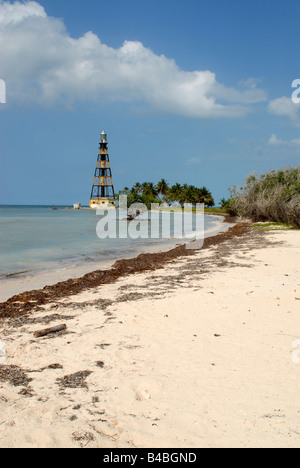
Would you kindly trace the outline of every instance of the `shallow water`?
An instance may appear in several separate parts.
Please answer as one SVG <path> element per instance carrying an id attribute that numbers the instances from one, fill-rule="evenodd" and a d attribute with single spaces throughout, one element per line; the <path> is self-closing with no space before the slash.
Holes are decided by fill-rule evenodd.
<path id="1" fill-rule="evenodd" d="M 142 252 L 166 250 L 176 244 L 185 242 L 174 234 L 174 224 L 171 223 L 170 237 L 166 239 L 140 238 L 134 239 L 130 237 L 125 239 L 115 238 L 100 239 L 97 235 L 96 229 L 101 217 L 93 210 L 74 210 L 63 207 L 54 210 L 49 206 L 0 206 L 0 280 L 22 276 L 37 274 L 41 272 L 58 270 L 69 267 L 90 266 L 91 270 L 97 265 L 112 263 L 116 259 L 133 257 Z M 205 235 L 211 235 L 224 230 L 223 218 L 205 215 L 204 220 L 204 227 Z M 139 223 L 133 222 L 130 228 L 133 234 L 139 235 L 139 231 L 151 233 L 150 223 L 145 219 Z M 122 220 L 116 222 L 118 226 L 130 225 L 126 221 Z M 161 219 L 157 218 L 151 226 L 162 223 Z M 171 214 L 175 218 L 180 214 Z M 175 220 L 171 216 L 171 221 Z"/>

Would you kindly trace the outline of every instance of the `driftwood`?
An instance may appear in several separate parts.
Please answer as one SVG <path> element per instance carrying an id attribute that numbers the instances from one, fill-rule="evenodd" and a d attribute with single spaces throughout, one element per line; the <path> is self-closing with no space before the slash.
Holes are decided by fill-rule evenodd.
<path id="1" fill-rule="evenodd" d="M 60 325 L 53 327 L 41 330 L 34 332 L 34 337 L 38 338 L 39 337 L 45 336 L 51 333 L 58 332 L 66 329 L 67 328 L 65 324 L 61 325 Z"/>

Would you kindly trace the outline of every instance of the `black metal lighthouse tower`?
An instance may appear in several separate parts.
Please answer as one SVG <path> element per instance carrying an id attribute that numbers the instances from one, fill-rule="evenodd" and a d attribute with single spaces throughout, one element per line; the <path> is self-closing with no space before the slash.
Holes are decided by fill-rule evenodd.
<path id="1" fill-rule="evenodd" d="M 115 206 L 115 196 L 111 170 L 108 152 L 108 144 L 106 132 L 102 131 L 100 135 L 100 141 L 97 161 L 93 184 L 90 201 L 89 208 L 96 208 L 100 205 L 111 205 Z"/>

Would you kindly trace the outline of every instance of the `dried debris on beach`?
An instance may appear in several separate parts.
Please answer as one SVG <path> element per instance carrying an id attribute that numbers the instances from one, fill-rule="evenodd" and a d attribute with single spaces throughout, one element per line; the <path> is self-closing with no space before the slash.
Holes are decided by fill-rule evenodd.
<path id="1" fill-rule="evenodd" d="M 166 252 L 142 254 L 135 258 L 117 261 L 110 270 L 96 271 L 87 274 L 81 278 L 71 279 L 56 284 L 52 286 L 47 286 L 40 290 L 26 292 L 15 296 L 0 304 L 0 318 L 17 317 L 28 314 L 33 310 L 37 310 L 49 302 L 53 302 L 65 297 L 77 294 L 85 290 L 106 284 L 112 283 L 124 276 L 135 273 L 140 273 L 146 271 L 153 271 L 162 268 L 168 262 L 173 261 L 181 257 L 186 257 L 196 254 L 197 250 L 186 249 L 186 245 L 181 245 L 171 250 Z M 233 238 L 242 236 L 250 230 L 250 224 L 246 222 L 242 222 L 237 224 L 224 233 L 205 239 L 203 248 L 205 249 Z"/>

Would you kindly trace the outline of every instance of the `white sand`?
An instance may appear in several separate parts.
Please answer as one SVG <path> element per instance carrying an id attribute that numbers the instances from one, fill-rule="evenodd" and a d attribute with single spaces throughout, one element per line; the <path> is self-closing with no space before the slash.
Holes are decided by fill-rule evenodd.
<path id="1" fill-rule="evenodd" d="M 29 384 L 31 395 L 19 393 L 25 386 L 15 387 L 6 382 L 0 384 L 0 447 L 191 447 L 300 447 L 300 409 L 299 394 L 300 364 L 296 364 L 292 343 L 300 339 L 300 231 L 254 234 L 252 239 L 240 239 L 239 247 L 231 241 L 224 245 L 201 251 L 194 256 L 181 259 L 157 271 L 123 278 L 115 284 L 103 286 L 64 300 L 53 308 L 50 304 L 32 315 L 40 323 L 26 323 L 18 328 L 10 328 L 4 322 L 0 335 L 6 346 L 6 365 L 20 366 L 32 380 Z M 57 379 L 80 371 L 93 372 L 84 379 L 88 388 L 60 388 Z M 50 337 L 34 339 L 33 331 L 66 322 L 68 333 Z M 46 326 L 42 318 L 58 313 Z M 44 369 L 51 364 L 59 364 L 64 368 Z M 112 300 L 109 306 L 100 300 Z M 102 360 L 105 367 L 97 365 Z"/>

